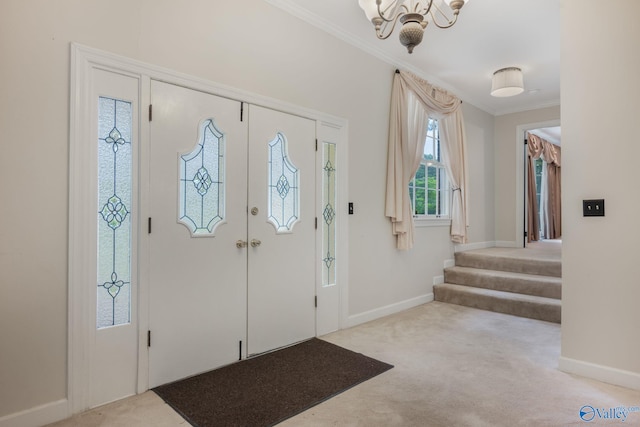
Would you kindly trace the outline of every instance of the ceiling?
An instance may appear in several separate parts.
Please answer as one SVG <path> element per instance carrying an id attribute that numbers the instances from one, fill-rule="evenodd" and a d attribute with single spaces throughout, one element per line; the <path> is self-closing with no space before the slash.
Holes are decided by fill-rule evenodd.
<path id="1" fill-rule="evenodd" d="M 561 126 L 555 126 L 553 127 L 548 127 L 531 130 L 527 131 L 538 136 L 543 139 L 553 144 L 560 146 L 561 144 Z"/>
<path id="2" fill-rule="evenodd" d="M 373 26 L 366 18 L 357 0 L 265 0 L 270 3 L 376 56 L 398 68 L 411 71 L 434 84 L 450 91 L 466 102 L 494 115 L 523 111 L 560 104 L 560 0 L 470 0 L 462 9 L 457 23 L 450 29 L 440 29 L 431 24 L 427 26 L 422 43 L 410 55 L 397 39 L 398 27 L 387 40 L 376 39 Z M 508 98 L 496 98 L 489 95 L 493 71 L 510 66 L 520 67 L 524 75 L 525 93 Z"/>

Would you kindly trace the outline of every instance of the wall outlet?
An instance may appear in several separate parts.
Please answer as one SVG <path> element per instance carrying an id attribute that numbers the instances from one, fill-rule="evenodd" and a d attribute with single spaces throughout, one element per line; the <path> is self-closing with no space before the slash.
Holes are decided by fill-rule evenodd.
<path id="1" fill-rule="evenodd" d="M 589 200 L 583 200 L 583 216 L 605 216 L 605 208 L 604 199 L 593 199 Z"/>

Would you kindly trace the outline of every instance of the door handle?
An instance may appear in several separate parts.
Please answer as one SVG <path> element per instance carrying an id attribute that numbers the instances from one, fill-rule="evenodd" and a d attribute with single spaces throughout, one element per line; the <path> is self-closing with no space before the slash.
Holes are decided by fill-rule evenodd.
<path id="1" fill-rule="evenodd" d="M 243 248 L 247 247 L 247 241 L 239 240 L 237 240 L 236 245 L 237 248 Z"/>
<path id="2" fill-rule="evenodd" d="M 261 241 L 257 239 L 252 239 L 250 243 L 252 247 L 259 247 L 261 245 Z"/>

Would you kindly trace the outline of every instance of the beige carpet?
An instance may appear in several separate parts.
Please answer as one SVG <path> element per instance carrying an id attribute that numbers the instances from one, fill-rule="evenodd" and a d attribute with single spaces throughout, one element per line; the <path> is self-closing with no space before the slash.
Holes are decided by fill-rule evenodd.
<path id="1" fill-rule="evenodd" d="M 579 411 L 585 404 L 602 409 L 623 406 L 640 406 L 640 392 L 566 374 L 557 370 L 560 340 L 560 325 L 438 302 L 433 302 L 414 309 L 323 337 L 333 343 L 395 365 L 394 369 L 384 373 L 284 422 L 281 426 L 559 426 L 586 424 L 580 418 Z M 172 426 L 189 425 L 151 392 L 108 405 L 56 424 L 55 427 L 78 426 Z M 593 420 L 589 425 L 640 425 L 640 412 L 629 414 L 625 424 L 618 420 Z"/>

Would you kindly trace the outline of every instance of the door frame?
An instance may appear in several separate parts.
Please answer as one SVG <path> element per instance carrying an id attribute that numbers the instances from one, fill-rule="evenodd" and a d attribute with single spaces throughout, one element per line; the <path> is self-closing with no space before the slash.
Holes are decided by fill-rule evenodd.
<path id="1" fill-rule="evenodd" d="M 348 123 L 345 119 L 220 84 L 72 42 L 70 48 L 70 85 L 69 236 L 68 295 L 67 416 L 89 409 L 88 399 L 91 341 L 94 333 L 92 311 L 87 309 L 88 289 L 86 284 L 96 281 L 85 266 L 95 262 L 91 255 L 95 250 L 88 250 L 84 237 L 90 225 L 79 218 L 90 218 L 92 213 L 82 201 L 87 199 L 85 179 L 96 172 L 86 166 L 87 150 L 82 150 L 82 143 L 87 140 L 90 109 L 91 77 L 94 68 L 139 78 L 139 96 L 140 108 L 138 170 L 139 185 L 138 192 L 138 243 L 136 247 L 138 263 L 138 359 L 137 392 L 142 394 L 149 386 L 147 336 L 149 322 L 149 241 L 147 237 L 145 220 L 149 215 L 149 122 L 146 116 L 146 108 L 150 103 L 150 81 L 154 79 L 215 95 L 229 98 L 304 117 L 316 121 L 318 145 L 327 142 L 335 143 L 339 165 L 336 172 L 337 179 L 336 238 L 337 278 L 335 286 L 323 288 L 318 277 L 320 269 L 316 269 L 316 291 L 319 303 L 316 313 L 316 337 L 343 328 L 347 319 L 348 295 L 348 239 L 347 202 L 348 176 L 347 165 Z M 320 191 L 316 196 L 316 215 L 321 218 L 321 195 Z M 316 182 L 321 182 L 321 169 L 316 168 Z"/>
<path id="2" fill-rule="evenodd" d="M 525 196 L 527 187 L 527 171 L 526 167 L 527 157 L 525 156 L 524 141 L 528 131 L 540 128 L 559 126 L 562 124 L 560 118 L 546 121 L 519 125 L 518 124 L 516 134 L 516 225 L 516 234 L 515 247 L 521 248 L 525 246 L 524 232 L 527 231 L 526 227 L 527 219 L 527 200 Z"/>

